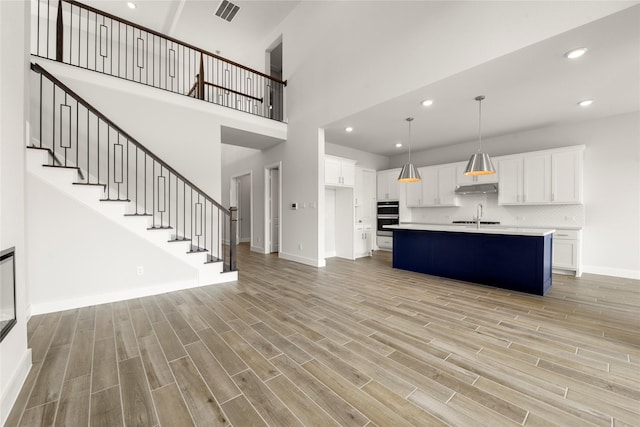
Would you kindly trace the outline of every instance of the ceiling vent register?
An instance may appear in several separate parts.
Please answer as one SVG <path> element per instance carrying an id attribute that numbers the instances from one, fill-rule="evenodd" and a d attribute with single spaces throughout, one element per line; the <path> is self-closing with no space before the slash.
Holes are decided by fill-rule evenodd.
<path id="1" fill-rule="evenodd" d="M 227 0 L 223 0 L 220 4 L 215 14 L 217 16 L 229 22 L 231 22 L 236 15 L 239 10 L 239 6 L 230 2 Z"/>

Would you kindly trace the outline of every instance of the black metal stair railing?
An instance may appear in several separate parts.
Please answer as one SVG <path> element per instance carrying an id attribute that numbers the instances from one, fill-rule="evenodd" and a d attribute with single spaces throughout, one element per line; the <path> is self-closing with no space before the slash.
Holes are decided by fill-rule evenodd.
<path id="1" fill-rule="evenodd" d="M 94 185 L 103 187 L 102 201 L 109 202 L 117 201 L 130 202 L 130 211 L 127 215 L 149 217 L 150 223 L 149 230 L 173 230 L 172 242 L 191 241 L 188 253 L 207 252 L 207 262 L 223 262 L 225 271 L 236 271 L 236 208 L 226 209 L 114 123 L 38 64 L 31 64 L 36 91 L 32 91 L 32 103 L 38 107 L 32 120 L 32 135 L 39 140 L 35 148 L 46 149 L 50 154 L 50 166 L 76 169 L 80 172 L 78 185 Z"/>
<path id="2" fill-rule="evenodd" d="M 32 54 L 68 64 L 196 98 L 266 118 L 283 121 L 283 102 L 285 82 L 202 49 L 73 0 L 32 0 L 33 17 Z"/>

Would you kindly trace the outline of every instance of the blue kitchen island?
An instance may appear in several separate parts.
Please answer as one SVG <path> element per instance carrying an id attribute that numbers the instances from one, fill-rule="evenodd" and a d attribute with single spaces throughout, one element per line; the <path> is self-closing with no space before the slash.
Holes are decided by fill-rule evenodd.
<path id="1" fill-rule="evenodd" d="M 499 227 L 486 228 L 471 226 L 458 226 L 415 224 L 401 224 L 387 227 L 393 231 L 393 267 L 426 274 L 481 284 L 538 295 L 545 295 L 552 286 L 552 235 L 555 230 Z"/>

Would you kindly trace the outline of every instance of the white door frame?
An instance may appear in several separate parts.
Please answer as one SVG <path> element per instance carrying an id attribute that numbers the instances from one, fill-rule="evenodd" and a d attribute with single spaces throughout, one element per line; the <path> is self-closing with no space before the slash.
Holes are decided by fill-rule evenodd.
<path id="1" fill-rule="evenodd" d="M 270 176 L 270 171 L 274 169 L 279 169 L 278 190 L 279 195 L 278 206 L 278 214 L 280 223 L 278 229 L 278 254 L 280 254 L 283 246 L 282 243 L 282 176 L 283 172 L 282 167 L 282 162 L 280 161 L 270 164 L 264 166 L 264 248 L 264 253 L 267 254 L 271 253 L 271 230 L 270 223 L 271 216 L 269 199 L 268 195 L 270 190 L 269 186 Z"/>
<path id="2" fill-rule="evenodd" d="M 250 205 L 249 213 L 250 227 L 250 245 L 253 246 L 253 204 L 253 181 L 252 170 L 247 171 L 247 172 L 234 175 L 230 177 L 230 205 L 238 208 L 238 201 L 237 186 L 240 178 L 249 175 L 250 190 L 249 199 L 251 200 Z M 240 226 L 237 226 L 236 229 L 238 236 L 236 236 L 236 242 L 239 243 Z"/>

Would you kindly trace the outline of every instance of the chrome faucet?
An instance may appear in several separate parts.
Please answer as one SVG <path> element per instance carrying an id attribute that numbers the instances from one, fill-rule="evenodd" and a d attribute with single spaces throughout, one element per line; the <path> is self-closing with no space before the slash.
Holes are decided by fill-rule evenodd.
<path id="1" fill-rule="evenodd" d="M 476 228 L 479 229 L 480 227 L 480 221 L 483 215 L 483 205 L 480 203 L 478 203 L 477 208 L 477 213 L 475 218 L 474 219 L 474 220 L 476 224 Z"/>

